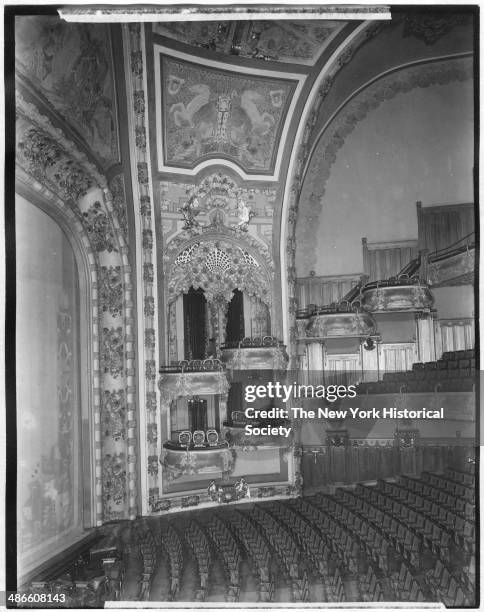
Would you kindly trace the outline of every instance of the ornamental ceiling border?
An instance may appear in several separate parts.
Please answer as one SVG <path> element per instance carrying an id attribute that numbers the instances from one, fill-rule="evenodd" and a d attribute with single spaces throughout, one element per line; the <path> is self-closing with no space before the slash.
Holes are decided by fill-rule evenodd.
<path id="1" fill-rule="evenodd" d="M 26 101 L 17 90 L 16 100 L 17 126 L 16 176 L 55 207 L 77 237 L 85 258 L 90 264 L 87 274 L 90 279 L 92 346 L 97 348 L 92 355 L 93 403 L 91 407 L 95 445 L 93 463 L 96 524 L 119 518 L 135 518 L 137 514 L 137 480 L 136 475 L 137 445 L 136 416 L 133 392 L 135 385 L 131 330 L 133 326 L 131 271 L 128 259 L 128 247 L 113 205 L 113 197 L 107 185 L 107 180 L 78 148 L 31 103 Z M 93 189 L 99 190 L 101 198 L 92 203 Z M 102 425 L 105 436 L 101 435 Z"/>
<path id="2" fill-rule="evenodd" d="M 304 243 L 299 242 L 299 250 L 307 259 L 309 267 L 314 267 L 315 262 L 314 243 L 319 226 L 319 222 L 327 181 L 339 150 L 344 144 L 347 137 L 364 118 L 384 102 L 414 89 L 446 84 L 451 82 L 467 80 L 473 76 L 472 55 L 467 53 L 462 55 L 421 61 L 400 67 L 377 77 L 360 89 L 333 115 L 319 135 L 306 164 L 299 195 L 299 210 L 297 218 L 298 230 L 302 229 L 307 237 Z"/>
<path id="3" fill-rule="evenodd" d="M 161 70 L 162 56 L 188 63 L 201 70 L 209 69 L 222 71 L 227 77 L 249 78 L 262 77 L 283 82 L 292 82 L 296 85 L 290 102 L 285 113 L 285 117 L 292 117 L 308 74 L 239 66 L 216 60 L 203 59 L 202 64 L 200 58 L 194 55 L 175 50 L 160 44 L 154 43 L 153 48 L 154 59 L 156 148 L 158 172 L 167 172 L 180 175 L 195 176 L 203 169 L 213 166 L 223 166 L 229 168 L 238 174 L 243 180 L 256 181 L 278 181 L 283 155 L 291 121 L 284 121 L 279 139 L 274 142 L 275 161 L 273 170 L 265 173 L 260 173 L 247 171 L 238 163 L 220 155 L 196 163 L 193 168 L 176 166 L 165 163 L 163 136 L 165 134 L 163 120 L 163 111 L 162 107 L 163 93 L 161 79 Z M 195 99 L 179 109 L 183 110 L 192 104 L 195 110 L 198 105 Z M 202 103 L 207 94 L 205 90 L 196 96 Z M 251 100 L 246 102 L 257 113 L 259 112 Z"/>

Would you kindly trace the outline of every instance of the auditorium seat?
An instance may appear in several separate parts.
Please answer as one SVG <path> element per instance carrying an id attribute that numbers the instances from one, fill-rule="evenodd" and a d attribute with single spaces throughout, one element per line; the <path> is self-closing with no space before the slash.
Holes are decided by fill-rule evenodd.
<path id="1" fill-rule="evenodd" d="M 280 600 L 283 591 L 293 604 L 312 601 L 316 592 L 324 602 L 365 601 L 441 602 L 448 606 L 467 606 L 475 603 L 475 532 L 474 465 L 466 471 L 447 468 L 443 473 L 423 472 L 419 477 L 399 476 L 396 481 L 380 479 L 374 484 L 359 484 L 309 496 L 205 509 L 159 517 L 139 519 L 130 524 L 129 555 L 114 546 L 108 563 L 99 559 L 92 546 L 92 576 L 99 576 L 89 582 L 63 576 L 49 582 L 33 582 L 29 588 L 31 593 L 63 592 L 72 606 L 98 604 L 108 599 L 118 600 L 130 592 L 133 598 L 146 601 L 153 597 L 154 576 L 165 571 L 169 581 L 164 594 L 167 601 L 221 601 L 210 591 L 215 571 L 222 582 L 222 594 L 226 603 L 246 601 L 247 572 L 241 568 L 245 564 L 256 583 L 254 596 L 261 604 Z M 109 585 L 101 592 L 100 584 Z"/>
<path id="2" fill-rule="evenodd" d="M 356 388 L 357 393 L 361 395 L 370 394 L 385 394 L 405 392 L 410 393 L 439 392 L 472 392 L 475 384 L 475 353 L 473 349 L 463 351 L 445 352 L 439 360 L 427 362 L 413 362 L 411 370 L 402 372 L 384 372 L 382 380 L 368 383 L 363 382 L 358 384 Z"/>

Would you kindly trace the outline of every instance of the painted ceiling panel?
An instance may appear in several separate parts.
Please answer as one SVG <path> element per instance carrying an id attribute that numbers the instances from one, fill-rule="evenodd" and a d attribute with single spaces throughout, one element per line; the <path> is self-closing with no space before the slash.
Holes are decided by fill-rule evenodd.
<path id="1" fill-rule="evenodd" d="M 25 75 L 61 116 L 79 135 L 87 144 L 105 168 L 119 161 L 116 107 L 109 33 L 106 24 L 71 24 L 60 21 L 58 17 L 46 16 L 40 19 L 36 16 L 24 16 L 16 19 L 16 52 L 17 68 Z"/>
<path id="2" fill-rule="evenodd" d="M 254 75 L 254 69 L 247 73 L 230 71 L 223 68 L 197 64 L 161 54 L 157 74 L 157 94 L 158 114 L 157 137 L 159 170 L 178 169 L 191 170 L 206 160 L 217 159 L 218 163 L 231 162 L 248 175 L 262 175 L 267 178 L 277 173 L 277 157 L 286 133 L 285 119 L 293 102 L 298 81 L 286 78 L 273 78 L 274 72 L 267 72 L 265 76 Z M 296 75 L 301 83 L 303 76 Z"/>
<path id="3" fill-rule="evenodd" d="M 254 21 L 188 22 L 153 23 L 153 32 L 190 45 L 204 48 L 216 52 L 237 55 L 243 57 L 302 64 L 313 64 L 333 37 L 343 28 L 346 22 L 342 21 L 302 20 L 295 21 L 285 20 L 258 20 Z"/>

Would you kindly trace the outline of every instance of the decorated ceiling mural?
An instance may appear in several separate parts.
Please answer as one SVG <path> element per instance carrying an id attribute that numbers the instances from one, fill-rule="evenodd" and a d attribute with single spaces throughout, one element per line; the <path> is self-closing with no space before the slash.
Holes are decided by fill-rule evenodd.
<path id="1" fill-rule="evenodd" d="M 272 174 L 275 169 L 279 143 L 284 123 L 297 83 L 288 79 L 278 79 L 232 72 L 195 64 L 161 55 L 160 64 L 163 96 L 161 126 L 158 126 L 158 154 L 166 166 L 191 169 L 206 159 L 221 158 L 234 162 L 246 173 Z"/>
<path id="2" fill-rule="evenodd" d="M 69 123 L 87 144 L 104 167 L 108 167 L 119 160 L 116 110 L 109 31 L 105 24 L 75 24 L 63 22 L 56 17 L 45 17 L 41 20 L 35 17 L 28 16 L 16 18 L 16 54 L 17 68 L 49 102 L 65 121 Z"/>
<path id="3" fill-rule="evenodd" d="M 346 22 L 342 21 L 323 21 L 319 20 L 281 21 L 277 20 L 267 21 L 256 21 L 186 22 L 157 23 L 153 24 L 153 32 L 190 45 L 207 49 L 215 52 L 236 55 L 243 57 L 292 63 L 313 64 L 336 33 L 342 29 Z"/>

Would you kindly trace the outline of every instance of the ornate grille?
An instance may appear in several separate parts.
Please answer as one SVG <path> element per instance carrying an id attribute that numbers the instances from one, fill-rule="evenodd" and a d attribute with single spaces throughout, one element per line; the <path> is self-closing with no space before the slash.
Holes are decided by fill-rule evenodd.
<path id="1" fill-rule="evenodd" d="M 246 264 L 250 266 L 259 267 L 259 265 L 255 258 L 251 255 L 245 251 L 242 251 Z"/>
<path id="2" fill-rule="evenodd" d="M 219 271 L 224 272 L 228 270 L 231 266 L 231 262 L 229 257 L 226 252 L 221 250 L 215 247 L 207 256 L 205 264 L 208 269 L 212 272 L 216 272 Z"/>
<path id="3" fill-rule="evenodd" d="M 179 254 L 175 260 L 174 265 L 185 264 L 190 262 L 193 254 L 195 250 L 196 250 L 200 243 L 194 243 Z"/>

